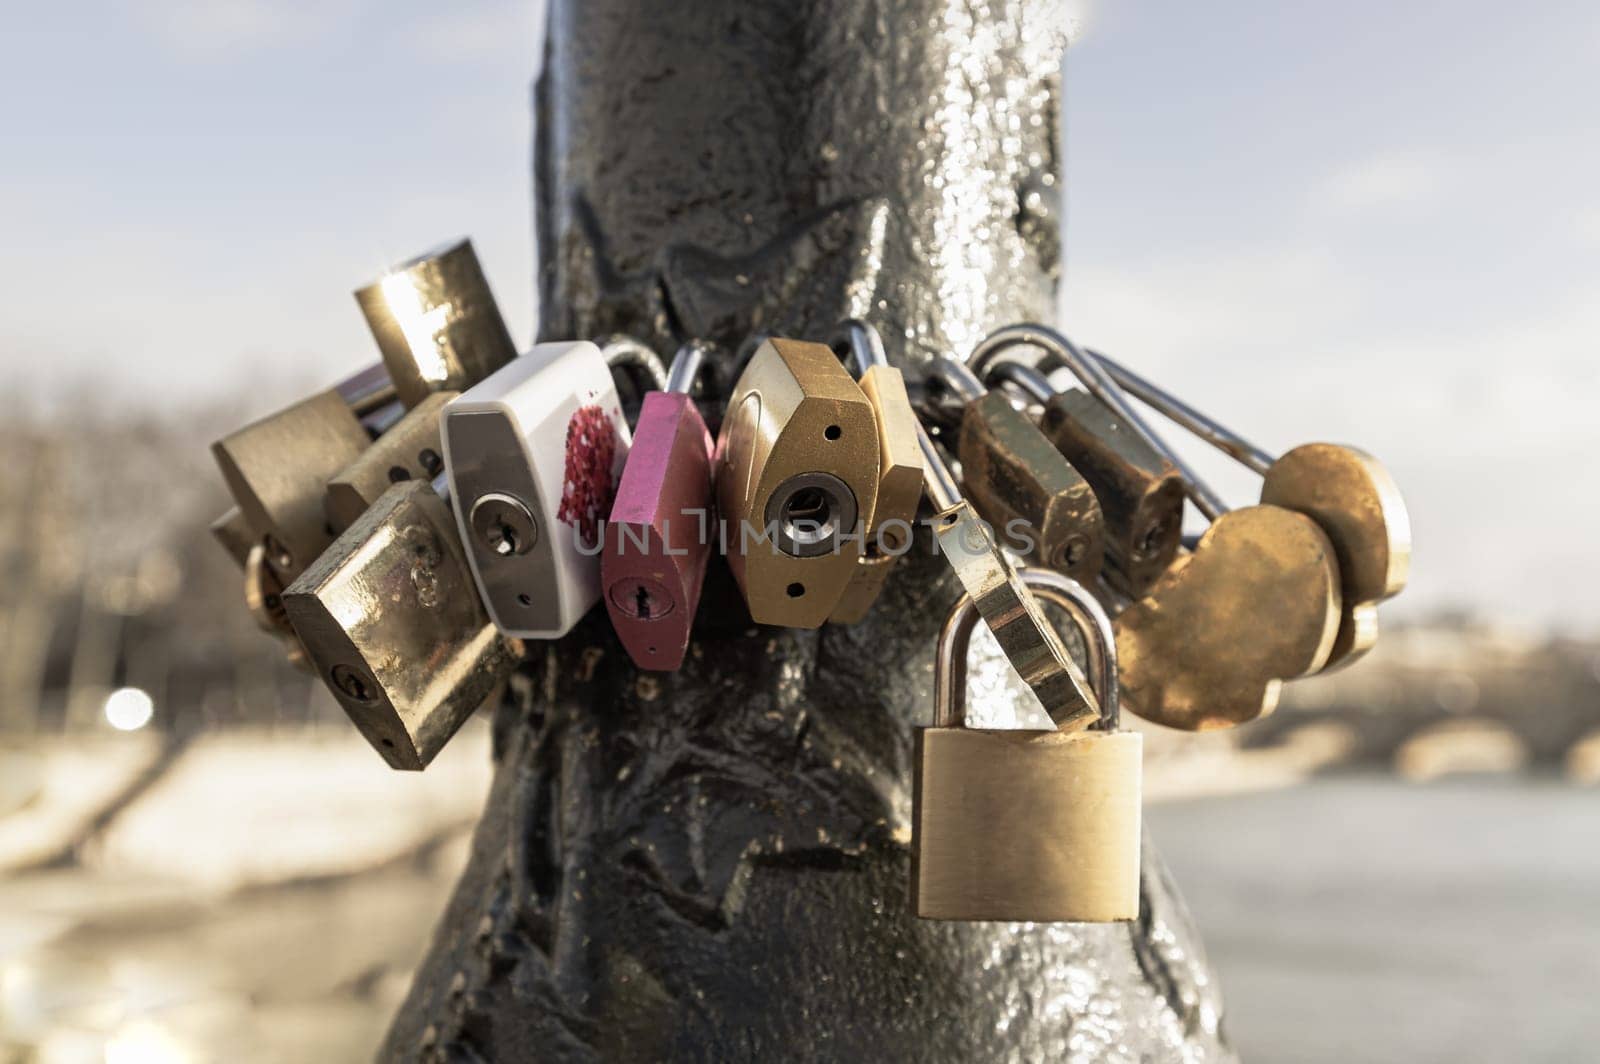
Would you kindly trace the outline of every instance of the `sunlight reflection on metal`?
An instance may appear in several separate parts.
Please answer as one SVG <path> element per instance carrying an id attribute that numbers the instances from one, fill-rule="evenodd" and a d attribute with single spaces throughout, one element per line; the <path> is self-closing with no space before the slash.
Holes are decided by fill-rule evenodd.
<path id="1" fill-rule="evenodd" d="M 392 313 L 404 336 L 422 379 L 431 382 L 444 382 L 449 374 L 449 363 L 440 348 L 440 337 L 450 320 L 451 306 L 447 302 L 425 309 L 422 297 L 410 273 L 393 273 L 385 276 L 381 282 L 382 291 Z"/>

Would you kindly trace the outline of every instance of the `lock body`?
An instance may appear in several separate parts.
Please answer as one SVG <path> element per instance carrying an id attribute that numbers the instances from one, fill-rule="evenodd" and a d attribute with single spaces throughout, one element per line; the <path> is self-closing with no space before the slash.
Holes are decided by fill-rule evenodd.
<path id="1" fill-rule="evenodd" d="M 1317 672 L 1328 660 L 1341 620 L 1340 573 L 1332 544 L 1317 523 L 1302 514 L 1273 506 L 1252 506 L 1225 513 L 1203 535 L 1193 553 L 1180 556 L 1143 597 L 1125 608 L 1114 622 L 1124 704 L 1147 721 L 1185 730 L 1210 730 L 1244 723 L 1273 712 L 1284 681 Z"/>
<path id="2" fill-rule="evenodd" d="M 360 731 L 392 768 L 421 770 L 512 671 L 520 649 L 491 625 L 478 599 L 449 508 L 425 481 L 406 481 L 391 487 L 283 594 L 287 615 L 315 668 Z"/>
<path id="3" fill-rule="evenodd" d="M 453 505 L 476 583 L 493 623 L 505 634 L 528 638 L 555 638 L 565 634 L 599 599 L 602 530 L 631 441 L 608 366 L 596 345 L 585 342 L 543 343 L 448 404 L 443 415 L 442 440 Z"/>
<path id="4" fill-rule="evenodd" d="M 875 506 L 867 522 L 868 540 L 849 582 L 829 620 L 839 623 L 855 623 L 863 619 L 881 594 L 896 559 L 908 549 L 923 489 L 923 467 L 915 414 L 908 397 L 902 372 L 890 366 L 872 365 L 862 374 L 858 384 L 874 410 L 878 429 L 880 479 Z"/>
<path id="5" fill-rule="evenodd" d="M 1181 540 L 1185 485 L 1177 469 L 1109 408 L 1083 390 L 1073 388 L 1058 393 L 1044 404 L 1040 427 L 1048 439 L 1094 489 L 1104 517 L 1107 577 L 1118 590 L 1137 598 L 1175 559 Z"/>
<path id="6" fill-rule="evenodd" d="M 617 634 L 633 661 L 644 669 L 673 670 L 680 666 L 686 652 L 715 533 L 711 471 L 713 444 L 703 418 L 688 395 L 653 390 L 645 395 L 606 530 L 601 572 L 604 601 Z"/>
<path id="7" fill-rule="evenodd" d="M 880 475 L 878 430 L 873 406 L 827 345 L 773 338 L 759 346 L 733 390 L 719 436 L 715 462 L 718 505 L 729 564 L 757 623 L 814 629 L 826 621 L 840 600 L 863 553 L 863 517 L 874 513 Z"/>
<path id="8" fill-rule="evenodd" d="M 1408 514 L 1398 488 L 1385 467 L 1370 455 L 1353 447 L 1313 442 L 1295 448 L 1274 461 L 1265 473 L 1260 501 L 1308 515 L 1326 532 L 1338 557 L 1344 608 L 1339 630 L 1323 671 L 1354 662 L 1372 648 L 1378 636 L 1376 603 L 1400 593 L 1408 580 L 1412 537 Z"/>
<path id="9" fill-rule="evenodd" d="M 376 282 L 355 292 L 356 300 L 378 346 L 400 399 L 410 409 L 435 391 L 469 389 L 518 357 L 470 240 L 462 240 L 431 250 L 394 268 Z"/>
<path id="10" fill-rule="evenodd" d="M 1139 910 L 1142 736 L 1131 732 L 990 730 L 953 728 L 920 728 L 916 735 L 913 827 L 912 904 L 918 917 L 952 920 L 1065 921 L 1100 922 L 1135 919 Z"/>
<path id="11" fill-rule="evenodd" d="M 1099 502 L 1089 482 L 1063 457 L 1037 427 L 999 391 L 990 391 L 968 404 L 962 418 L 958 447 L 965 492 L 979 513 L 994 526 L 1001 542 L 1018 550 L 1030 563 L 1045 566 L 1089 584 L 1099 574 L 1104 556 L 1104 522 Z"/>
<path id="12" fill-rule="evenodd" d="M 430 394 L 392 425 L 357 458 L 329 480 L 326 487 L 325 510 L 329 522 L 338 532 L 348 528 L 391 484 L 406 480 L 433 481 L 444 469 L 440 428 L 442 409 L 459 393 L 447 391 Z"/>
<path id="13" fill-rule="evenodd" d="M 212 451 L 228 487 L 247 525 L 267 548 L 267 561 L 284 581 L 302 572 L 333 539 L 323 508 L 326 482 L 362 454 L 371 440 L 356 415 L 338 391 L 331 388 L 235 432 L 213 444 Z"/>

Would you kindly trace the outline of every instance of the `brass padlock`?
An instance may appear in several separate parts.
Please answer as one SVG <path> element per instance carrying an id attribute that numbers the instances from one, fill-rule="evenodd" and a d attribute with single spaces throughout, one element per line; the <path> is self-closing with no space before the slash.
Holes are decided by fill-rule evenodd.
<path id="1" fill-rule="evenodd" d="M 852 625 L 865 617 L 882 592 L 893 564 L 909 547 L 923 488 L 923 464 L 917 437 L 917 419 L 909 401 L 902 372 L 890 365 L 876 329 L 866 322 L 852 319 L 838 325 L 831 343 L 836 353 L 853 361 L 860 386 L 874 409 L 877 422 L 880 463 L 879 489 L 872 515 L 863 518 L 867 541 L 852 578 L 829 620 Z"/>
<path id="2" fill-rule="evenodd" d="M 1263 477 L 1260 502 L 1302 513 L 1316 521 L 1328 536 L 1338 557 L 1343 607 L 1339 631 L 1323 671 L 1351 663 L 1369 651 L 1378 636 L 1377 603 L 1401 592 L 1408 578 L 1411 550 L 1410 524 L 1405 504 L 1392 477 L 1374 457 L 1353 447 L 1326 443 L 1303 444 L 1276 458 L 1105 355 L 1089 351 L 1122 388 Z"/>
<path id="3" fill-rule="evenodd" d="M 1333 546 L 1317 523 L 1303 515 L 1275 506 L 1256 506 L 1229 512 L 1225 502 L 1145 423 L 1103 365 L 1056 331 L 1036 325 L 999 330 L 980 347 L 1016 331 L 1063 363 L 1095 394 L 1182 472 L 1187 494 L 1213 523 L 1192 554 L 1181 554 L 1142 597 L 1122 610 L 1115 622 L 1123 698 L 1132 711 L 1156 723 L 1188 730 L 1223 728 L 1256 719 L 1275 709 L 1283 681 L 1315 672 L 1327 662 L 1340 621 L 1340 576 Z"/>
<path id="4" fill-rule="evenodd" d="M 1137 597 L 1173 562 L 1181 541 L 1185 485 L 1176 467 L 1128 426 L 1117 413 L 1081 388 L 1058 389 L 1034 366 L 995 357 L 1013 345 L 1009 343 L 993 347 L 981 347 L 975 354 L 974 371 L 983 375 L 987 383 L 1009 382 L 1041 405 L 1040 429 L 1056 448 L 1091 485 L 1101 505 L 1105 523 L 1106 579 L 1118 590 Z"/>
<path id="5" fill-rule="evenodd" d="M 957 449 L 965 491 L 980 515 L 996 527 L 999 538 L 1028 561 L 1091 583 L 1099 576 L 1104 557 L 1104 519 L 1092 486 L 1003 392 L 991 391 L 962 363 L 952 359 L 935 359 L 929 369 L 931 379 L 965 400 Z"/>
<path id="6" fill-rule="evenodd" d="M 1110 621 L 1101 606 L 1081 585 L 1057 573 L 1036 569 L 1022 572 L 1024 583 L 1035 593 L 1067 610 L 1079 627 L 1089 650 L 1103 716 L 1094 728 L 1080 732 L 974 729 L 963 726 L 968 646 L 979 611 L 971 599 L 963 599 L 951 613 L 941 633 L 935 669 L 935 724 L 915 733 L 911 906 L 919 917 L 932 919 L 1103 922 L 1135 919 L 1139 913 L 1142 736 L 1118 730 L 1116 649 Z"/>
<path id="7" fill-rule="evenodd" d="M 401 399 L 409 409 L 436 391 L 466 391 L 518 356 L 470 240 L 462 239 L 431 250 L 391 269 L 381 278 L 354 293 Z"/>
<path id="8" fill-rule="evenodd" d="M 495 630 L 482 605 L 447 502 L 442 476 L 435 486 L 424 480 L 403 481 L 392 486 L 283 593 L 288 618 L 317 671 L 360 731 L 393 768 L 422 770 L 472 713 L 490 697 L 511 672 L 521 652 L 520 644 Z"/>
<path id="9" fill-rule="evenodd" d="M 370 441 L 368 432 L 345 394 L 338 387 L 321 392 L 234 432 L 213 444 L 212 451 L 230 492 L 256 540 L 266 547 L 267 561 L 285 582 L 299 573 L 332 541 L 335 531 L 328 526 L 323 504 L 326 482 L 363 453 Z"/>
<path id="10" fill-rule="evenodd" d="M 935 541 L 1013 669 L 1036 696 L 1047 715 L 1062 729 L 1086 727 L 1100 716 L 1100 706 L 1081 670 L 1071 658 L 1017 571 L 995 541 L 989 528 L 961 495 L 948 467 L 919 419 L 916 429 L 923 460 L 924 488 L 936 512 L 931 520 Z"/>
<path id="11" fill-rule="evenodd" d="M 862 525 L 874 511 L 880 483 L 880 454 L 876 414 L 870 401 L 827 345 L 771 337 L 760 344 L 737 380 L 718 437 L 714 472 L 725 553 L 753 617 L 759 623 L 814 629 L 828 620 L 854 576 L 863 545 Z"/>
<path id="12" fill-rule="evenodd" d="M 391 484 L 406 480 L 432 481 L 444 471 L 440 424 L 443 407 L 458 394 L 452 390 L 432 393 L 405 413 L 358 457 L 329 480 L 326 487 L 325 512 L 331 526 L 338 532 L 347 529 Z"/>

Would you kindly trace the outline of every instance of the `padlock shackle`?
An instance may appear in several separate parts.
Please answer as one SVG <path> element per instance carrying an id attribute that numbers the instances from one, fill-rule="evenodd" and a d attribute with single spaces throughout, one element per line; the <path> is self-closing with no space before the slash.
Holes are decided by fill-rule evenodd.
<path id="1" fill-rule="evenodd" d="M 661 390 L 671 393 L 689 395 L 695 383 L 703 374 L 707 379 L 708 388 L 716 391 L 715 368 L 710 356 L 716 348 L 706 341 L 695 339 L 682 344 L 675 353 L 667 372 L 665 384 Z"/>
<path id="2" fill-rule="evenodd" d="M 1017 573 L 1031 593 L 1065 610 L 1080 630 L 1088 653 L 1091 684 L 1100 703 L 1100 717 L 1090 728 L 1115 732 L 1121 723 L 1113 623 L 1103 607 L 1083 585 L 1056 571 L 1039 568 L 1020 568 Z M 979 616 L 977 604 L 970 596 L 961 597 L 943 624 L 936 650 L 934 693 L 934 727 L 947 728 L 964 726 L 970 640 Z"/>
<path id="3" fill-rule="evenodd" d="M 1059 395 L 1059 390 L 1051 383 L 1046 375 L 1033 366 L 1013 359 L 998 359 L 989 366 L 987 379 L 989 383 L 1004 381 L 1013 384 L 1033 400 L 1042 404 L 1047 403 Z"/>
<path id="4" fill-rule="evenodd" d="M 618 334 L 605 338 L 601 343 L 602 354 L 608 366 L 614 369 L 620 368 L 632 375 L 637 383 L 644 385 L 641 391 L 666 390 L 667 372 L 656 352 L 642 342 L 630 336 Z"/>
<path id="5" fill-rule="evenodd" d="M 1089 349 L 1089 357 L 1096 359 L 1118 385 L 1143 403 L 1258 474 L 1264 476 L 1275 460 L 1274 456 L 1190 406 L 1184 401 L 1101 352 Z"/>
<path id="6" fill-rule="evenodd" d="M 1098 359 L 1086 355 L 1067 337 L 1051 327 L 1036 323 L 1018 323 L 997 329 L 979 342 L 967 360 L 968 367 L 982 380 L 990 364 L 1001 352 L 1016 346 L 1035 346 L 1067 367 L 1089 392 L 1122 418 L 1145 443 L 1167 458 L 1183 477 L 1187 495 L 1209 522 L 1230 510 L 1221 497 L 1202 480 L 1193 468 L 1154 431 L 1128 400 L 1126 396 Z"/>
<path id="7" fill-rule="evenodd" d="M 395 401 L 398 394 L 385 362 L 378 361 L 344 379 L 333 387 L 357 417 L 364 417 Z"/>
<path id="8" fill-rule="evenodd" d="M 927 379 L 943 387 L 968 404 L 983 397 L 988 391 L 986 384 L 964 363 L 948 357 L 940 357 L 932 360 L 927 368 Z"/>
<path id="9" fill-rule="evenodd" d="M 874 326 L 860 319 L 851 318 L 841 321 L 830 334 L 828 341 L 830 348 L 848 365 L 853 367 L 853 375 L 859 378 L 872 366 L 890 366 L 880 334 Z"/>

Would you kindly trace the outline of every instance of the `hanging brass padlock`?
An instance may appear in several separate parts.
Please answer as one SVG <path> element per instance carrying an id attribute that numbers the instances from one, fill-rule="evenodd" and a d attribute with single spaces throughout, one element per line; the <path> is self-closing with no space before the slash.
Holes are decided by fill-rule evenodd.
<path id="1" fill-rule="evenodd" d="M 1062 729 L 1086 727 L 1100 716 L 1100 705 L 1082 672 L 1073 661 L 1014 566 L 992 537 L 992 531 L 960 494 L 950 470 L 919 419 L 916 429 L 923 460 L 924 488 L 936 512 L 931 521 L 935 541 L 1013 669 L 1036 696 L 1047 715 Z"/>
<path id="2" fill-rule="evenodd" d="M 360 731 L 392 768 L 422 770 L 474 711 L 495 693 L 520 657 L 520 644 L 495 630 L 480 602 L 450 508 L 439 492 L 445 490 L 442 476 L 436 486 L 417 479 L 393 485 L 283 593 L 288 618 L 317 671 Z"/>
<path id="3" fill-rule="evenodd" d="M 1181 554 L 1143 596 L 1122 610 L 1115 622 L 1123 699 L 1130 710 L 1155 723 L 1188 730 L 1222 728 L 1250 721 L 1274 710 L 1284 681 L 1317 672 L 1327 660 L 1340 622 L 1340 575 L 1333 546 L 1317 523 L 1299 513 L 1272 506 L 1255 506 L 1233 511 L 1143 420 L 1102 364 L 1053 329 L 1032 325 L 1003 329 L 984 341 L 980 349 L 1015 331 L 1063 363 L 1102 401 L 1182 472 L 1187 494 L 1213 523 L 1192 554 Z"/>
<path id="4" fill-rule="evenodd" d="M 1085 732 L 974 729 L 963 726 L 968 646 L 979 611 L 970 598 L 960 601 L 941 632 L 935 669 L 935 722 L 915 735 L 911 905 L 918 916 L 931 919 L 1102 922 L 1135 919 L 1139 911 L 1142 736 L 1118 730 L 1116 645 L 1104 608 L 1079 584 L 1057 573 L 1036 569 L 1021 573 L 1029 590 L 1067 610 L 1084 635 L 1102 713 L 1099 723 Z"/>
<path id="5" fill-rule="evenodd" d="M 1091 583 L 1099 576 L 1104 556 L 1104 519 L 1092 486 L 1003 392 L 991 392 L 965 365 L 952 359 L 935 359 L 929 368 L 930 378 L 967 401 L 961 420 L 957 453 L 961 461 L 963 486 L 977 511 L 996 528 L 998 538 L 1029 561 Z"/>
<path id="6" fill-rule="evenodd" d="M 908 549 L 923 489 L 923 463 L 917 437 L 917 419 L 909 400 L 901 371 L 890 365 L 876 329 L 866 322 L 852 319 L 838 325 L 831 343 L 836 353 L 853 361 L 860 385 L 876 414 L 880 461 L 880 481 L 873 513 L 863 519 L 868 539 L 851 580 L 829 620 L 850 625 L 863 619 L 881 594 L 895 560 Z"/>
<path id="7" fill-rule="evenodd" d="M 470 240 L 461 239 L 431 250 L 391 269 L 382 278 L 356 291 L 355 296 L 405 407 L 412 408 L 436 391 L 463 391 L 482 381 L 518 355 Z"/>
<path id="8" fill-rule="evenodd" d="M 1175 466 L 1134 432 L 1114 411 L 1081 388 L 1057 389 L 1037 368 L 997 356 L 1021 340 L 1013 340 L 994 346 L 981 346 L 974 354 L 973 368 L 991 385 L 1005 380 L 1042 405 L 1039 428 L 1094 489 L 1105 518 L 1106 578 L 1118 591 L 1135 596 L 1141 594 L 1174 560 L 1181 540 L 1184 499 L 1184 481 Z"/>
<path id="9" fill-rule="evenodd" d="M 443 409 L 459 392 L 441 391 L 429 395 L 408 411 L 352 462 L 330 479 L 326 486 L 325 511 L 330 525 L 338 532 L 347 529 L 391 484 L 406 480 L 433 481 L 444 469 L 440 425 Z"/>
<path id="10" fill-rule="evenodd" d="M 1327 443 L 1303 444 L 1276 458 L 1105 355 L 1089 351 L 1122 388 L 1263 477 L 1260 502 L 1302 513 L 1316 521 L 1332 542 L 1339 562 L 1343 608 L 1339 631 L 1323 671 L 1351 663 L 1369 651 L 1378 636 L 1377 603 L 1398 594 L 1407 582 L 1411 550 L 1410 524 L 1405 504 L 1393 479 L 1378 460 L 1357 448 Z"/>
<path id="11" fill-rule="evenodd" d="M 827 345 L 771 337 L 760 344 L 737 380 L 718 437 L 715 467 L 717 496 L 726 555 L 753 617 L 759 623 L 814 629 L 828 620 L 854 576 L 863 546 L 862 526 L 874 511 L 880 484 L 880 456 L 877 421 L 871 402 Z"/>

